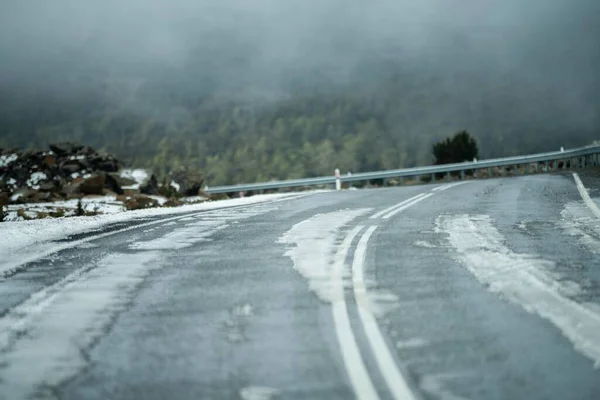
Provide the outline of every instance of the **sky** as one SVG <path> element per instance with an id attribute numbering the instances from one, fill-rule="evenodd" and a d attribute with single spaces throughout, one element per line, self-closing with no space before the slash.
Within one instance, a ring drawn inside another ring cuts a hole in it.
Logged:
<path id="1" fill-rule="evenodd" d="M 290 82 L 354 85 L 363 80 L 376 79 L 380 71 L 375 66 L 388 63 L 417 77 L 426 76 L 452 84 L 458 76 L 474 76 L 467 90 L 477 92 L 478 81 L 492 82 L 500 86 L 509 81 L 521 82 L 560 97 L 564 104 L 591 119 L 596 111 L 600 88 L 600 0 L 231 0 L 102 0 L 2 0 L 0 12 L 0 86 L 66 94 L 100 81 L 116 90 L 121 97 L 125 93 L 133 94 L 146 82 L 170 83 L 189 91 L 235 93 L 241 90 L 280 95 L 290 91 Z"/>

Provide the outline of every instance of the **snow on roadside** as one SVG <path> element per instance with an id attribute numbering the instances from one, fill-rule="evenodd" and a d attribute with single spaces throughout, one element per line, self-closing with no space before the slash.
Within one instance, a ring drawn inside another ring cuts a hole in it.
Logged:
<path id="1" fill-rule="evenodd" d="M 227 207 L 249 205 L 264 202 L 282 200 L 288 198 L 304 196 L 306 194 L 291 193 L 287 194 L 276 194 L 260 195 L 244 198 L 226 200 L 189 205 L 172 208 L 155 208 L 95 216 L 45 219 L 15 222 L 5 222 L 0 224 L 0 273 L 10 271 L 20 264 L 53 252 L 59 246 L 51 241 L 64 239 L 76 234 L 97 231 L 110 224 L 159 216 L 168 216 Z"/>
<path id="2" fill-rule="evenodd" d="M 44 213 L 49 214 L 61 210 L 65 217 L 70 217 L 75 215 L 79 200 L 77 199 L 40 203 L 11 204 L 7 206 L 7 215 L 4 221 L 11 222 L 23 221 L 24 219 L 18 215 L 18 210 L 23 210 L 24 214 L 33 219 L 39 218 L 38 213 Z M 113 214 L 125 211 L 123 202 L 117 201 L 115 196 L 97 196 L 95 197 L 87 197 L 81 199 L 82 207 L 85 212 L 104 214 Z M 158 196 L 154 196 L 160 205 L 163 205 L 167 199 Z M 11 199 L 16 200 L 22 194 L 15 194 Z"/>

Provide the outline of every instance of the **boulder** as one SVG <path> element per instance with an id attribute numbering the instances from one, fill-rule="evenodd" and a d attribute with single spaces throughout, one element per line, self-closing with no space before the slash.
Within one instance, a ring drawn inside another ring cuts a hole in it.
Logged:
<path id="1" fill-rule="evenodd" d="M 119 169 L 119 165 L 117 161 L 112 159 L 108 159 L 103 161 L 96 167 L 100 170 L 106 172 L 117 172 Z"/>
<path id="2" fill-rule="evenodd" d="M 171 174 L 172 183 L 173 182 L 177 184 L 173 186 L 178 185 L 178 191 L 181 195 L 186 196 L 195 196 L 199 195 L 204 179 L 202 174 L 197 172 L 184 170 L 176 171 Z"/>
<path id="3" fill-rule="evenodd" d="M 119 195 L 125 194 L 123 190 L 116 179 L 110 174 L 104 174 L 105 176 L 105 188 L 106 188 L 115 193 Z"/>
<path id="4" fill-rule="evenodd" d="M 0 192 L 0 207 L 7 206 L 10 202 L 10 197 L 11 197 L 10 193 L 6 192 Z"/>
<path id="5" fill-rule="evenodd" d="M 131 178 L 119 176 L 121 175 L 117 173 L 109 173 L 110 177 L 116 181 L 118 185 L 122 187 L 131 186 L 135 185 L 137 182 Z"/>
<path id="6" fill-rule="evenodd" d="M 55 156 L 50 154 L 46 155 L 45 155 L 42 162 L 45 167 L 50 168 L 51 168 L 57 165 L 57 161 Z"/>
<path id="7" fill-rule="evenodd" d="M 52 194 L 45 192 L 39 192 L 28 188 L 24 188 L 16 191 L 13 196 L 14 200 L 11 202 L 18 204 L 32 203 L 41 202 L 46 202 L 52 200 Z"/>
<path id="8" fill-rule="evenodd" d="M 50 192 L 54 191 L 55 187 L 55 185 L 53 182 L 45 181 L 38 184 L 39 188 L 38 190 L 44 192 Z"/>
<path id="9" fill-rule="evenodd" d="M 145 182 L 140 186 L 140 192 L 144 194 L 153 195 L 158 195 L 159 193 L 159 187 L 158 182 L 155 175 L 151 175 L 151 177 Z"/>
<path id="10" fill-rule="evenodd" d="M 180 200 L 176 198 L 170 198 L 162 205 L 165 207 L 175 207 L 183 205 L 184 203 Z"/>
<path id="11" fill-rule="evenodd" d="M 158 201 L 152 198 L 146 196 L 138 195 L 139 196 L 131 197 L 127 198 L 124 202 L 124 207 L 128 210 L 133 210 L 149 208 L 156 207 L 158 206 Z"/>
<path id="12" fill-rule="evenodd" d="M 105 174 L 97 174 L 83 180 L 79 185 L 79 192 L 85 195 L 102 195 L 105 183 Z"/>
<path id="13" fill-rule="evenodd" d="M 83 145 L 70 142 L 65 142 L 61 143 L 51 144 L 49 146 L 51 150 L 59 156 L 73 155 L 77 154 L 78 151 L 83 149 L 84 147 Z"/>
<path id="14" fill-rule="evenodd" d="M 69 175 L 82 171 L 84 169 L 84 165 L 78 160 L 68 160 L 60 164 L 60 169 L 64 174 Z"/>

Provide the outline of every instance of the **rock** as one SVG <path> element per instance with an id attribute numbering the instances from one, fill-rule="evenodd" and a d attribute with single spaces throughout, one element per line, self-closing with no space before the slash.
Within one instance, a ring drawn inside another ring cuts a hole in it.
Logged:
<path id="1" fill-rule="evenodd" d="M 116 181 L 118 185 L 122 187 L 131 186 L 135 185 L 137 182 L 134 180 L 130 178 L 125 177 L 121 177 L 120 174 L 116 173 L 110 173 L 109 175 Z"/>
<path id="2" fill-rule="evenodd" d="M 152 198 L 145 196 L 138 195 L 134 197 L 128 198 L 124 201 L 124 207 L 128 210 L 133 210 L 149 208 L 156 207 L 158 206 L 158 201 Z"/>
<path id="3" fill-rule="evenodd" d="M 60 164 L 60 169 L 64 174 L 69 175 L 82 171 L 84 167 L 80 161 L 76 160 L 69 160 Z"/>
<path id="4" fill-rule="evenodd" d="M 183 205 L 184 203 L 180 200 L 176 198 L 170 198 L 162 205 L 165 207 L 175 207 Z"/>
<path id="5" fill-rule="evenodd" d="M 75 155 L 78 151 L 83 149 L 85 147 L 82 145 L 70 142 L 62 142 L 64 143 L 50 144 L 49 146 L 51 150 L 55 153 L 60 156 L 71 155 Z"/>
<path id="6" fill-rule="evenodd" d="M 102 195 L 105 183 L 105 174 L 98 174 L 86 179 L 79 185 L 79 192 L 86 195 Z"/>
<path id="7" fill-rule="evenodd" d="M 55 187 L 55 184 L 52 182 L 47 181 L 39 183 L 39 189 L 37 190 L 44 192 L 50 192 L 54 191 Z"/>
<path id="8" fill-rule="evenodd" d="M 19 150 L 15 148 L 0 148 L 0 155 L 9 155 L 17 153 L 19 153 Z"/>
<path id="9" fill-rule="evenodd" d="M 119 164 L 114 160 L 105 160 L 97 166 L 99 170 L 106 172 L 117 172 L 119 169 Z"/>
<path id="10" fill-rule="evenodd" d="M 96 154 L 95 150 L 92 148 L 88 146 L 84 146 L 76 152 L 78 153 L 76 154 L 90 156 Z"/>
<path id="11" fill-rule="evenodd" d="M 145 182 L 140 186 L 140 192 L 144 194 L 153 195 L 158 195 L 159 193 L 159 187 L 158 182 L 155 175 L 151 175 L 151 177 Z"/>
<path id="12" fill-rule="evenodd" d="M 52 200 L 52 194 L 45 192 L 40 192 L 27 188 L 23 188 L 15 192 L 12 198 L 12 202 L 18 204 L 32 203 L 41 202 L 46 202 Z"/>
<path id="13" fill-rule="evenodd" d="M 16 180 L 18 185 L 20 186 L 24 184 L 27 180 L 30 174 L 29 175 L 29 171 L 27 168 L 21 167 L 22 168 L 17 168 L 12 170 L 12 177 Z"/>
<path id="14" fill-rule="evenodd" d="M 2 195 L 2 203 L 20 203 L 79 198 L 86 195 L 100 195 L 107 193 L 115 196 L 125 194 L 122 188 L 123 184 L 121 179 L 117 179 L 120 162 L 110 155 L 101 155 L 90 147 L 75 143 L 65 142 L 50 145 L 51 151 L 0 149 L 0 177 L 0 193 L 7 193 Z M 140 206 L 147 207 L 147 203 L 142 199 Z M 125 185 L 133 185 L 136 183 L 127 181 Z M 90 176 L 86 180 L 80 176 Z M 140 194 L 137 190 L 132 194 Z"/>
<path id="15" fill-rule="evenodd" d="M 110 174 L 104 174 L 105 176 L 105 188 L 106 188 L 115 193 L 121 195 L 125 193 L 115 178 Z"/>
<path id="16" fill-rule="evenodd" d="M 179 187 L 178 191 L 181 195 L 186 196 L 195 196 L 199 195 L 204 179 L 202 174 L 197 172 L 184 170 L 179 170 L 181 171 L 176 171 L 171 174 L 172 182 L 175 182 Z"/>
<path id="17" fill-rule="evenodd" d="M 55 156 L 48 154 L 49 155 L 45 155 L 43 160 L 42 162 L 45 167 L 49 168 L 53 167 L 57 165 L 57 161 Z"/>
<path id="18" fill-rule="evenodd" d="M 6 192 L 0 192 L 0 207 L 7 206 L 10 202 L 10 193 Z"/>

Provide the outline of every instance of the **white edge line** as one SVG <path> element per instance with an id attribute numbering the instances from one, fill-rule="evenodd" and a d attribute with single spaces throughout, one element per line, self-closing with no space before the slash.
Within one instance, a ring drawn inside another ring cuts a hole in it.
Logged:
<path id="1" fill-rule="evenodd" d="M 443 189 L 448 188 L 452 186 L 454 184 L 450 183 L 452 184 L 445 184 L 441 186 L 435 187 L 437 188 L 432 189 L 432 192 L 440 191 L 441 190 L 445 190 Z"/>
<path id="2" fill-rule="evenodd" d="M 426 199 L 434 195 L 433 193 L 430 193 L 409 203 L 401 207 L 396 209 L 389 213 L 384 216 L 383 215 L 383 219 L 388 219 L 400 212 L 420 202 L 421 201 Z"/>
<path id="3" fill-rule="evenodd" d="M 378 400 L 379 396 L 371 380 L 361 355 L 353 332 L 351 326 L 345 301 L 343 279 L 345 267 L 345 260 L 353 240 L 358 234 L 362 230 L 363 226 L 357 226 L 348 234 L 339 248 L 335 255 L 331 273 L 332 311 L 335 329 L 347 373 L 357 399 L 372 400 Z"/>
<path id="4" fill-rule="evenodd" d="M 373 233 L 377 228 L 377 226 L 371 226 L 362 236 L 355 251 L 352 267 L 354 293 L 360 318 L 362 322 L 365 332 L 380 371 L 384 378 L 395 400 L 414 400 L 415 396 L 410 389 L 409 385 L 400 372 L 388 347 L 381 331 L 373 314 L 370 302 L 368 298 L 364 278 L 364 266 L 368 241 Z"/>
<path id="5" fill-rule="evenodd" d="M 379 218 L 383 215 L 393 210 L 398 207 L 400 207 L 412 201 L 422 197 L 426 195 L 424 192 L 420 194 L 412 197 L 392 206 L 378 212 L 370 217 L 370 219 L 374 219 Z"/>
<path id="6" fill-rule="evenodd" d="M 596 217 L 600 219 L 600 209 L 596 203 L 592 200 L 588 192 L 580 178 L 577 173 L 573 173 L 574 179 L 579 192 L 584 202 Z"/>
<path id="7" fill-rule="evenodd" d="M 438 190 L 440 191 L 444 191 L 451 188 L 465 184 L 470 183 L 470 181 L 461 181 L 463 182 L 459 182 L 451 184 L 450 184 L 447 186 L 442 187 Z"/>

